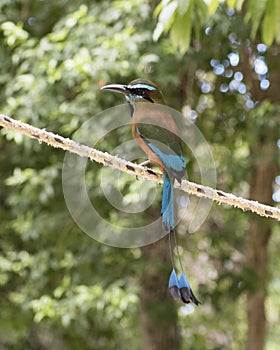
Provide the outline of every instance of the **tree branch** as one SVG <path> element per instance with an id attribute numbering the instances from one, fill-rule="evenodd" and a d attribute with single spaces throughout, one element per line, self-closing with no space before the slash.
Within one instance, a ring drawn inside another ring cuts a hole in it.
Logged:
<path id="1" fill-rule="evenodd" d="M 40 143 L 43 142 L 56 148 L 59 148 L 89 159 L 96 162 L 101 163 L 106 166 L 110 166 L 123 172 L 162 184 L 163 178 L 161 174 L 156 173 L 150 169 L 112 155 L 106 152 L 102 152 L 93 148 L 80 144 L 72 140 L 53 133 L 16 120 L 10 117 L 0 114 L 0 125 L 8 129 L 17 131 L 31 138 L 37 139 Z M 276 219 L 276 220 L 280 221 L 280 209 L 259 203 L 258 202 L 238 197 L 232 194 L 194 183 L 189 181 L 183 180 L 181 186 L 176 182 L 174 186 L 190 194 L 200 197 L 208 198 L 219 203 L 226 204 L 243 210 L 244 211 L 250 211 L 264 217 Z"/>

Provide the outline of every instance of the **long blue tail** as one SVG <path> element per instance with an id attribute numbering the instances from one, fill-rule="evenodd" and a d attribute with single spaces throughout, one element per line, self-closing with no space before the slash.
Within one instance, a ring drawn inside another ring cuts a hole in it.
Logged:
<path id="1" fill-rule="evenodd" d="M 174 192 L 173 185 L 174 179 L 170 179 L 166 171 L 164 171 L 164 178 L 162 194 L 162 206 L 161 211 L 162 217 L 162 221 L 164 228 L 166 231 L 170 231 L 174 230 L 175 225 L 174 214 Z"/>
<path id="2" fill-rule="evenodd" d="M 184 303 L 188 303 L 192 302 L 196 305 L 200 305 L 200 302 L 195 296 L 184 273 L 181 261 L 180 259 L 175 230 L 174 209 L 174 189 L 173 187 L 174 179 L 170 179 L 166 171 L 164 171 L 164 178 L 162 196 L 162 206 L 161 210 L 162 218 L 162 222 L 165 230 L 169 232 L 169 239 L 170 253 L 172 265 L 172 270 L 169 281 L 169 291 L 174 299 L 180 299 Z M 182 270 L 180 278 L 178 279 L 175 269 L 174 263 L 173 250 L 171 240 L 171 236 L 173 232 L 174 236 L 174 241 L 176 248 L 180 265 Z"/>

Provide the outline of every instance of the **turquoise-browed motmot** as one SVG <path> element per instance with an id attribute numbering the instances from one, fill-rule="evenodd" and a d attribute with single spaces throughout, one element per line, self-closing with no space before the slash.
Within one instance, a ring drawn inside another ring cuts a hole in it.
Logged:
<path id="1" fill-rule="evenodd" d="M 182 152 L 182 145 L 178 128 L 171 114 L 168 109 L 163 107 L 165 103 L 161 92 L 155 84 L 148 80 L 141 79 L 137 79 L 126 85 L 117 84 L 105 85 L 100 89 L 122 93 L 125 97 L 129 105 L 131 113 L 131 123 L 133 135 L 142 149 L 146 154 L 150 163 L 157 165 L 162 171 L 164 175 L 161 212 L 164 229 L 169 232 L 169 241 L 173 268 L 169 280 L 169 290 L 173 298 L 182 300 L 185 303 L 193 302 L 197 305 L 200 303 L 194 295 L 182 268 L 182 270 L 179 280 L 175 271 L 173 255 L 171 243 L 171 235 L 173 232 L 176 244 L 174 212 L 174 193 L 173 186 L 175 179 L 180 183 L 185 174 L 186 166 Z M 151 108 L 151 104 L 158 104 L 158 108 Z M 182 265 L 180 261 L 181 269 Z"/>

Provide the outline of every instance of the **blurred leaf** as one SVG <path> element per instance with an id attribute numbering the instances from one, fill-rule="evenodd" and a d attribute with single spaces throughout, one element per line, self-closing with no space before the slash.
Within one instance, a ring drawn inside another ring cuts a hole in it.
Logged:
<path id="1" fill-rule="evenodd" d="M 249 21 L 250 20 L 252 21 L 252 25 L 251 34 L 252 39 L 255 39 L 257 31 L 261 23 L 261 19 L 265 11 L 267 3 L 267 0 L 262 0 L 258 1 L 248 0 L 248 9 L 245 18 L 245 20 Z"/>
<path id="2" fill-rule="evenodd" d="M 263 42 L 267 45 L 271 45 L 275 37 L 276 33 L 277 22 L 279 22 L 279 21 L 276 10 L 277 10 L 276 5 L 277 0 L 268 0 L 262 28 L 262 38 Z"/>
<path id="3" fill-rule="evenodd" d="M 160 12 L 158 10 L 154 12 L 156 13 L 159 12 L 159 16 L 157 25 L 153 33 L 153 40 L 157 41 L 161 35 L 169 30 L 174 20 L 176 8 L 177 8 L 177 3 L 176 1 L 172 1 L 165 6 L 162 6 L 162 8 Z"/>
<path id="4" fill-rule="evenodd" d="M 170 33 L 170 37 L 174 45 L 178 47 L 181 53 L 182 53 L 186 52 L 189 47 L 191 38 L 191 34 L 192 24 L 191 19 L 193 8 L 193 1 L 191 0 L 187 12 L 182 16 L 181 16 L 178 11 L 174 20 L 174 24 L 171 28 Z"/>
<path id="5" fill-rule="evenodd" d="M 191 4 L 192 0 L 178 0 L 178 4 L 177 9 L 179 15 L 182 16 L 186 13 L 188 9 Z"/>
<path id="6" fill-rule="evenodd" d="M 208 6 L 209 12 L 211 15 L 215 13 L 220 2 L 219 0 L 211 0 Z M 231 6 L 228 2 L 228 6 L 230 7 L 234 7 L 232 6 Z"/>

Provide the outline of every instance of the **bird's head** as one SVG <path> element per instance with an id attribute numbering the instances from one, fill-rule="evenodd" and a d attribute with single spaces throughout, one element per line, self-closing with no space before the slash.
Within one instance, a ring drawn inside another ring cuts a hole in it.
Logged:
<path id="1" fill-rule="evenodd" d="M 103 86 L 100 90 L 107 90 L 115 92 L 122 93 L 125 97 L 129 104 L 133 107 L 136 102 L 148 102 L 153 103 L 164 104 L 164 100 L 161 92 L 157 86 L 149 80 L 141 79 L 136 79 L 131 82 L 127 85 L 117 84 L 112 84 Z"/>

